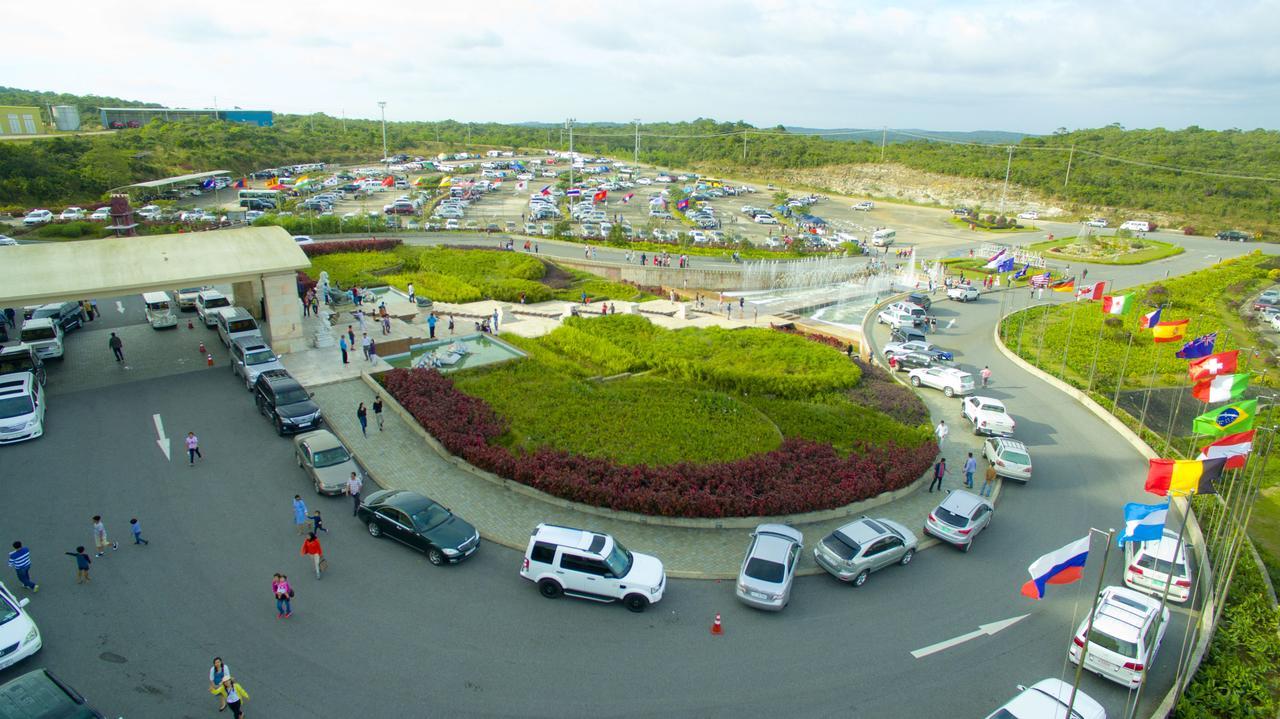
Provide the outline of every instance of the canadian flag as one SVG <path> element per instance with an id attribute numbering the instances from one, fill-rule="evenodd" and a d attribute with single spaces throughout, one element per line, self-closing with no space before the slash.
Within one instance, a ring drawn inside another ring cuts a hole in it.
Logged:
<path id="1" fill-rule="evenodd" d="M 1106 281 L 1099 281 L 1093 285 L 1083 287 L 1077 290 L 1076 295 L 1077 300 L 1083 299 L 1096 300 L 1102 299 Z"/>

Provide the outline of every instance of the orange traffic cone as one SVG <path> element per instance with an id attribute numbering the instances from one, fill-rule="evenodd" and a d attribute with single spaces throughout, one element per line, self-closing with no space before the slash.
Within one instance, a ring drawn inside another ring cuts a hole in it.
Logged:
<path id="1" fill-rule="evenodd" d="M 214 366 L 214 360 L 212 354 L 207 354 L 207 366 L 211 366 L 210 367 Z"/>
<path id="2" fill-rule="evenodd" d="M 714 635 L 722 635 L 723 633 L 721 615 L 717 613 L 714 620 L 713 624 L 711 628 L 711 633 Z"/>
<path id="3" fill-rule="evenodd" d="M 189 330 L 193 330 L 194 328 L 192 320 L 189 319 L 187 324 Z"/>
<path id="4" fill-rule="evenodd" d="M 204 343 L 202 342 L 201 342 L 198 349 L 199 353 L 203 354 L 207 353 L 207 351 Z"/>

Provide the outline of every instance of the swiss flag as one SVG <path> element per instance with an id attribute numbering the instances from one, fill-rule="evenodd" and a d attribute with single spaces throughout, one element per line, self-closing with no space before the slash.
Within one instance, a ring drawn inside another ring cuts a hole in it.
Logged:
<path id="1" fill-rule="evenodd" d="M 1190 362 L 1188 366 L 1188 373 L 1191 380 L 1199 381 L 1211 378 L 1219 375 L 1236 373 L 1238 364 L 1238 356 L 1239 350 L 1232 350 L 1226 352 L 1218 353 Z"/>

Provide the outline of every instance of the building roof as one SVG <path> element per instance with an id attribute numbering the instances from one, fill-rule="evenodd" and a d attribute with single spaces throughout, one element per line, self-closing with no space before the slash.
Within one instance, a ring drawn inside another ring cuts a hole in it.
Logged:
<path id="1" fill-rule="evenodd" d="M 19 245 L 5 248 L 5 262 L 0 263 L 0 306 L 20 306 L 93 297 L 112 297 L 155 290 L 171 291 L 177 288 L 257 279 L 262 276 L 308 268 L 311 263 L 284 228 L 270 226 L 241 228 L 203 232 Z"/>
<path id="2" fill-rule="evenodd" d="M 156 107 L 99 107 L 97 110 L 111 112 L 157 112 L 180 113 L 245 112 L 273 112 L 269 110 L 246 110 L 238 108 L 178 108 Z"/>
<path id="3" fill-rule="evenodd" d="M 122 187 L 151 188 L 158 188 L 178 184 L 200 180 L 221 175 L 229 175 L 232 173 L 227 170 L 218 170 L 177 176 L 127 185 Z"/>

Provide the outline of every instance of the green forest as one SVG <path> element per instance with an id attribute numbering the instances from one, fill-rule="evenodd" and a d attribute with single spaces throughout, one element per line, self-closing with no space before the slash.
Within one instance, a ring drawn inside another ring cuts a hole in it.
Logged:
<path id="1" fill-rule="evenodd" d="M 1127 129 L 1115 126 L 1026 137 L 1012 147 L 1011 180 L 1086 215 L 1094 205 L 1164 212 L 1204 234 L 1230 228 L 1262 233 L 1271 240 L 1280 233 L 1280 131 Z M 195 118 L 102 135 L 0 142 L 0 208 L 92 202 L 113 186 L 189 172 L 222 168 L 237 173 L 303 161 L 370 162 L 381 156 L 381 126 L 374 120 L 349 120 L 319 115 L 276 115 L 276 126 L 264 128 Z M 692 122 L 641 124 L 640 160 L 645 163 L 717 174 L 744 174 L 765 178 L 769 170 L 881 162 L 947 175 L 1003 180 L 1008 145 L 899 142 L 881 148 L 878 137 L 854 142 L 790 133 L 781 128 L 759 129 L 743 123 L 699 119 Z M 389 151 L 423 155 L 482 148 L 524 149 L 567 148 L 567 135 L 560 126 L 443 122 L 388 122 L 387 137 Z M 630 159 L 635 141 L 633 126 L 602 123 L 577 125 L 574 132 L 575 150 Z M 142 104 L 119 100 L 0 89 L 0 102 L 76 103 L 86 115 L 99 104 Z"/>

